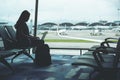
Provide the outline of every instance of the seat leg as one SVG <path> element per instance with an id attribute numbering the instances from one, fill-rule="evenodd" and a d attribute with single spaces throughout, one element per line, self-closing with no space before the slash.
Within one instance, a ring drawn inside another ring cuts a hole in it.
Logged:
<path id="1" fill-rule="evenodd" d="M 14 71 L 14 70 L 10 64 L 3 58 L 0 58 L 0 62 L 7 66 L 7 67 L 13 71 Z"/>
<path id="2" fill-rule="evenodd" d="M 25 52 L 22 53 L 24 54 L 33 60 L 35 59 L 30 55 L 30 54 L 25 51 Z"/>
<path id="3" fill-rule="evenodd" d="M 13 63 L 13 60 L 21 54 L 22 54 L 22 52 L 18 52 L 18 54 L 17 54 L 11 59 L 11 63 Z"/>

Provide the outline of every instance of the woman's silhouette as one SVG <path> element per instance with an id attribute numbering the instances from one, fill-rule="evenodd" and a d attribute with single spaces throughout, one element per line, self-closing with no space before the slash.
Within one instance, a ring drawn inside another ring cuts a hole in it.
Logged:
<path id="1" fill-rule="evenodd" d="M 16 31 L 16 37 L 18 44 L 18 46 L 25 46 L 23 47 L 27 46 L 25 47 L 30 46 L 32 46 L 35 47 L 33 46 L 37 47 L 42 46 L 44 43 L 44 41 L 39 39 L 38 37 L 31 36 L 29 33 L 29 29 L 26 23 L 29 19 L 30 15 L 30 13 L 26 10 L 24 10 L 21 14 L 18 20 L 15 25 Z"/>
<path id="2" fill-rule="evenodd" d="M 18 46 L 22 46 L 20 47 L 24 46 L 23 47 L 27 46 L 30 47 L 28 46 L 36 47 L 35 54 L 35 60 L 34 61 L 37 65 L 42 66 L 47 66 L 51 64 L 51 59 L 49 47 L 47 44 L 44 44 L 44 41 L 39 39 L 40 38 L 32 36 L 29 34 L 29 30 L 27 24 L 25 23 L 29 20 L 30 14 L 27 10 L 24 10 L 20 16 L 15 26 L 16 30 L 16 37 L 18 44 Z"/>

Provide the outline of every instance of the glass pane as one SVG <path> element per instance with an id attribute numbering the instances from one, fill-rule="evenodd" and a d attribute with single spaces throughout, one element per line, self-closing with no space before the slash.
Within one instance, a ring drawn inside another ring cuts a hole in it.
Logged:
<path id="1" fill-rule="evenodd" d="M 34 19 L 34 14 L 35 4 L 35 0 L 11 0 L 13 1 L 7 0 L 0 0 L 0 6 L 1 10 L 0 15 L 0 22 L 6 22 L 10 25 L 14 26 L 14 25 L 18 19 L 20 15 L 23 10 L 27 10 L 30 11 L 31 14 L 30 19 L 28 22 L 28 25 L 32 24 L 30 23 L 31 19 Z"/>
<path id="2" fill-rule="evenodd" d="M 44 32 L 48 32 L 46 36 L 44 37 L 45 42 L 51 47 L 70 48 L 89 48 L 93 46 L 93 45 L 97 45 L 105 39 L 105 38 L 110 37 L 118 38 L 120 35 L 120 1 L 118 0 L 39 0 L 38 9 L 37 36 L 41 38 L 43 37 L 43 34 Z M 11 0 L 13 1 L 7 0 L 0 0 L 1 5 L 0 6 L 1 10 L 2 9 L 0 13 L 0 23 L 8 23 L 8 25 L 10 25 L 14 26 L 20 15 L 23 10 L 27 10 L 30 11 L 31 15 L 29 20 L 27 24 L 29 25 L 29 29 L 31 34 L 33 35 L 34 31 L 34 27 L 35 7 L 35 0 Z M 78 53 L 79 55 L 79 50 Z"/>
<path id="3" fill-rule="evenodd" d="M 105 38 L 110 37 L 118 38 L 120 35 L 120 4 L 119 0 L 40 0 L 39 2 L 38 29 L 37 34 L 38 32 L 38 36 L 42 37 L 41 36 L 40 34 L 46 31 L 48 31 L 48 33 L 45 38 L 46 43 L 50 44 L 51 47 L 55 47 L 68 48 L 72 47 L 73 48 L 89 48 L 95 45 L 99 45 Z M 75 50 L 74 52 L 70 51 L 68 51 L 68 54 L 72 53 L 75 54 Z M 60 53 L 60 51 L 56 51 L 55 53 Z M 64 52 L 62 53 L 65 53 L 65 49 Z M 79 55 L 79 52 L 78 53 Z"/>

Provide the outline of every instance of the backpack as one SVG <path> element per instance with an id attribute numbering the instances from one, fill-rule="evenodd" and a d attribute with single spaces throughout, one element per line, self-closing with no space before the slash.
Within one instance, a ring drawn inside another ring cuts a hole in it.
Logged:
<path id="1" fill-rule="evenodd" d="M 46 44 L 44 44 L 44 45 L 36 48 L 35 55 L 35 61 L 34 61 L 36 65 L 43 66 L 41 67 L 48 66 L 52 63 L 51 60 L 50 50 L 48 45 Z"/>

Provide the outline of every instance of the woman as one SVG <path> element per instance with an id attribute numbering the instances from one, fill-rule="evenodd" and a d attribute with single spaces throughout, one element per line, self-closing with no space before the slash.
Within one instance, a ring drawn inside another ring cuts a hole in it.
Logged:
<path id="1" fill-rule="evenodd" d="M 49 48 L 50 47 L 46 44 L 44 44 L 44 41 L 39 39 L 38 37 L 34 37 L 29 34 L 29 30 L 27 24 L 25 23 L 29 20 L 30 14 L 27 10 L 24 10 L 20 16 L 15 26 L 16 30 L 16 37 L 18 44 L 18 46 L 23 47 L 29 46 L 27 47 L 31 46 L 36 47 L 35 54 L 35 61 L 34 59 L 35 64 L 39 65 L 40 66 L 47 66 L 51 64 L 51 58 Z"/>
<path id="2" fill-rule="evenodd" d="M 44 44 L 44 41 L 39 39 L 38 37 L 31 36 L 29 33 L 29 29 L 26 23 L 29 19 L 30 15 L 30 13 L 26 10 L 24 10 L 20 16 L 16 24 L 15 23 L 16 33 L 16 37 L 18 44 L 18 46 L 22 46 L 20 47 L 25 46 L 23 47 L 32 46 L 36 46 L 36 47 L 40 46 Z"/>

